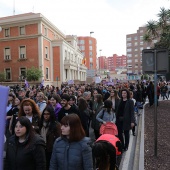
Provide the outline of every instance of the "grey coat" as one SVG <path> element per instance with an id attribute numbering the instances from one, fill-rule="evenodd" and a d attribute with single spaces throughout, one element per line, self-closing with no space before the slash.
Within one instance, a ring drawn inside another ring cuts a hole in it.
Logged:
<path id="1" fill-rule="evenodd" d="M 57 138 L 54 144 L 53 149 L 52 155 L 50 163 L 50 169 L 48 170 L 93 170 L 93 165 L 92 161 L 93 161 L 92 157 L 92 153 L 90 145 L 88 144 L 90 141 L 90 139 L 86 137 L 81 140 L 82 141 L 77 142 L 73 142 L 69 143 L 67 139 L 59 137 L 60 138 Z"/>
<path id="2" fill-rule="evenodd" d="M 92 114 L 92 118 L 91 127 L 95 130 L 99 130 L 100 128 L 100 123 L 96 118 L 97 114 L 101 111 L 104 105 L 103 102 L 99 104 L 95 103 L 97 102 L 94 102 L 93 109 L 93 110 L 96 112 Z M 97 106 L 95 105 L 97 104 Z"/>
<path id="3" fill-rule="evenodd" d="M 131 128 L 131 123 L 135 123 L 134 108 L 134 103 L 131 99 L 127 99 L 125 106 L 124 112 L 123 115 L 123 130 L 130 130 Z M 118 127 L 120 123 L 120 118 L 119 116 L 120 114 L 121 100 L 117 110 L 116 115 L 116 123 Z"/>

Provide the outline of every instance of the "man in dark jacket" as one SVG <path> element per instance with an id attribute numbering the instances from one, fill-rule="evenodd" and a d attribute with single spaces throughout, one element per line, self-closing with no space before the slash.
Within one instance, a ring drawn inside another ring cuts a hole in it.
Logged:
<path id="1" fill-rule="evenodd" d="M 58 121 L 61 122 L 61 119 L 65 116 L 72 113 L 78 114 L 78 110 L 74 107 L 70 106 L 69 103 L 70 98 L 68 94 L 63 94 L 61 98 L 61 103 L 62 107 L 58 114 Z"/>

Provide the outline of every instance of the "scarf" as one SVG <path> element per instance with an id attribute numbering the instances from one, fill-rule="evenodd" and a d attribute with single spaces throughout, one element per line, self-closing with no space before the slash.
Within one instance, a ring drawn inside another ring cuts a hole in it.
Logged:
<path id="1" fill-rule="evenodd" d="M 46 137 L 49 127 L 49 123 L 44 121 L 43 123 L 43 127 L 41 129 L 41 135 L 43 138 L 46 144 Z"/>

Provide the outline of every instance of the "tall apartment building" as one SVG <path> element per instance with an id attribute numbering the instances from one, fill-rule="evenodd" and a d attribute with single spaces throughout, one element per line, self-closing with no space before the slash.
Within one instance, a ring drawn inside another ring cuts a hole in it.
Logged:
<path id="1" fill-rule="evenodd" d="M 88 36 L 82 37 L 84 36 L 78 36 L 78 45 L 84 57 L 84 62 L 86 66 L 89 70 L 96 70 L 97 62 L 97 42 L 95 38 Z"/>
<path id="2" fill-rule="evenodd" d="M 127 64 L 127 71 L 128 75 L 140 75 L 142 72 L 142 50 L 145 49 L 150 49 L 151 44 L 147 44 L 149 43 L 143 41 L 143 37 L 145 33 L 146 29 L 146 27 L 139 27 L 139 30 L 138 28 L 137 33 L 131 34 L 126 35 L 126 46 Z"/>
<path id="3" fill-rule="evenodd" d="M 78 41 L 76 36 L 68 36 L 64 34 L 54 25 L 46 18 L 42 14 L 38 13 L 27 13 L 23 14 L 0 18 L 0 25 L 2 29 L 0 33 L 0 64 L 1 62 L 0 72 L 6 72 L 6 79 L 9 83 L 18 82 L 22 76 L 24 79 L 26 75 L 26 70 L 33 66 L 42 70 L 43 75 L 42 79 L 44 80 L 45 84 L 53 85 L 57 85 L 70 80 L 77 80 L 86 81 L 86 72 L 87 68 L 82 64 L 83 56 L 77 45 Z"/>

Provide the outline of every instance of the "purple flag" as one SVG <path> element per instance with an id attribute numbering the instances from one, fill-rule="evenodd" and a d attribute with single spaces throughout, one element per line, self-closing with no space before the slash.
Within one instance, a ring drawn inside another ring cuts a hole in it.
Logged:
<path id="1" fill-rule="evenodd" d="M 29 84 L 25 78 L 25 87 L 28 88 L 29 88 Z"/>
<path id="2" fill-rule="evenodd" d="M 44 78 L 40 84 L 40 88 L 42 88 L 44 85 Z"/>
<path id="3" fill-rule="evenodd" d="M 4 86 L 0 86 L 0 102 L 1 100 L 0 105 L 0 170 L 3 170 L 3 156 L 4 146 L 3 148 L 4 144 L 4 135 L 5 129 L 6 113 L 6 109 L 8 98 L 9 88 Z"/>

